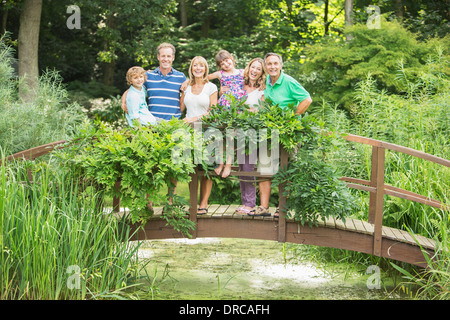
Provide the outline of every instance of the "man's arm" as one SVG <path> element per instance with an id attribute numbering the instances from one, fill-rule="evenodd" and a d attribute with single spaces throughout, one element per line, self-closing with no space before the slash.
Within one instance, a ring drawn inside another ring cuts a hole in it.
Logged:
<path id="1" fill-rule="evenodd" d="M 309 97 L 300 102 L 299 105 L 298 104 L 297 109 L 296 114 L 303 114 L 307 109 L 312 102 L 312 99 Z"/>

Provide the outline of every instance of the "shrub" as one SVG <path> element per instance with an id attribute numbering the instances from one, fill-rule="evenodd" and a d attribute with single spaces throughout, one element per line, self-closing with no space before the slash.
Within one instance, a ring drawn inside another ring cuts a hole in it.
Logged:
<path id="1" fill-rule="evenodd" d="M 302 77 L 304 86 L 309 89 L 314 98 L 321 97 L 326 100 L 339 103 L 352 113 L 360 111 L 354 102 L 354 91 L 356 84 L 370 74 L 376 82 L 378 89 L 398 94 L 406 91 L 405 83 L 398 79 L 399 70 L 403 69 L 412 77 L 419 76 L 430 57 L 436 52 L 436 48 L 442 48 L 442 57 L 448 59 L 450 52 L 448 51 L 450 38 L 436 39 L 431 39 L 424 41 L 418 41 L 415 34 L 406 30 L 398 22 L 381 20 L 381 29 L 370 29 L 364 24 L 356 24 L 346 30 L 346 34 L 351 34 L 351 40 L 343 41 L 337 41 L 333 39 L 329 39 L 324 42 L 311 45 L 306 48 L 307 61 L 301 69 L 304 74 Z M 448 64 L 442 66 L 441 72 L 450 75 Z"/>
<path id="2" fill-rule="evenodd" d="M 72 135 L 77 124 L 85 117 L 78 104 L 68 104 L 67 93 L 62 84 L 62 79 L 56 71 L 47 71 L 39 78 L 39 89 L 36 100 L 30 103 L 25 103 L 17 99 L 17 86 L 18 80 L 14 76 L 11 66 L 13 61 L 12 50 L 0 40 L 0 95 L 2 103 L 0 105 L 0 145 L 5 153 L 10 154 L 28 149 L 36 146 L 63 139 L 69 139 Z"/>

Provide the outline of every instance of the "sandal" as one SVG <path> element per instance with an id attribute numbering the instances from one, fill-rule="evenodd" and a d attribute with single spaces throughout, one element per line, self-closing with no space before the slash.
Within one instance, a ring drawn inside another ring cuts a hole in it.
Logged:
<path id="1" fill-rule="evenodd" d="M 235 210 L 235 214 L 248 214 L 255 211 L 253 208 L 249 209 L 245 208 L 245 206 L 241 206 L 239 207 Z"/>
<path id="2" fill-rule="evenodd" d="M 203 215 L 208 213 L 208 209 L 206 208 L 198 208 L 197 213 L 197 215 Z"/>
<path id="3" fill-rule="evenodd" d="M 265 208 L 262 206 L 260 206 L 255 209 L 257 210 L 254 210 L 254 213 L 247 213 L 247 215 L 252 216 L 271 216 L 270 211 L 269 213 L 269 208 Z"/>

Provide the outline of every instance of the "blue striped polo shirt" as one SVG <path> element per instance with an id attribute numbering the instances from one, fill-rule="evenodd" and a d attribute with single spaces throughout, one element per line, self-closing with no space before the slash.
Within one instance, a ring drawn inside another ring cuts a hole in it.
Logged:
<path id="1" fill-rule="evenodd" d="M 149 110 L 156 118 L 168 120 L 172 119 L 174 117 L 179 119 L 181 115 L 180 104 L 180 90 L 181 84 L 187 79 L 183 73 L 176 70 L 174 68 L 165 76 L 161 73 L 159 67 L 154 70 L 147 73 L 147 80 L 144 84 L 147 90 Z"/>

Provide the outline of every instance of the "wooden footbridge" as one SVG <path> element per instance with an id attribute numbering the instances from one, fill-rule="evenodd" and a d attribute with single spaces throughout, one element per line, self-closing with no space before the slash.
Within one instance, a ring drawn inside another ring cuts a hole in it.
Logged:
<path id="1" fill-rule="evenodd" d="M 331 218 L 312 227 L 300 223 L 292 219 L 290 213 L 282 209 L 287 200 L 283 195 L 283 184 L 279 189 L 279 201 L 280 213 L 279 217 L 272 216 L 276 208 L 270 208 L 272 215 L 268 217 L 253 217 L 235 213 L 236 205 L 209 205 L 208 214 L 197 216 L 198 192 L 199 178 L 203 173 L 198 171 L 193 175 L 189 186 L 190 190 L 190 196 L 189 219 L 196 223 L 196 227 L 192 234 L 192 238 L 203 237 L 224 237 L 257 239 L 313 245 L 351 250 L 405 262 L 420 266 L 426 266 L 425 253 L 431 257 L 435 254 L 436 246 L 435 241 L 420 235 L 414 235 L 406 231 L 383 226 L 383 213 L 384 195 L 389 195 L 406 199 L 445 210 L 449 210 L 449 206 L 440 202 L 409 191 L 387 185 L 384 181 L 385 163 L 385 153 L 386 149 L 400 152 L 445 166 L 450 167 L 450 161 L 436 156 L 401 146 L 381 141 L 353 135 L 346 135 L 345 140 L 352 142 L 360 143 L 372 146 L 372 152 L 371 175 L 370 180 L 346 177 L 341 178 L 346 182 L 348 187 L 370 192 L 368 221 L 358 220 L 347 218 L 345 222 Z M 170 227 L 162 217 L 160 208 L 155 208 L 154 215 L 143 228 L 138 228 L 135 239 L 163 239 L 184 237 L 184 235 Z M 59 141 L 17 153 L 8 157 L 7 160 L 18 159 L 33 159 L 48 153 L 66 141 Z M 288 154 L 281 149 L 280 166 L 285 167 L 288 163 Z M 245 173 L 234 171 L 230 175 L 239 175 L 262 176 L 256 172 L 250 173 Z M 115 212 L 120 211 L 120 199 L 115 198 L 113 203 Z"/>

